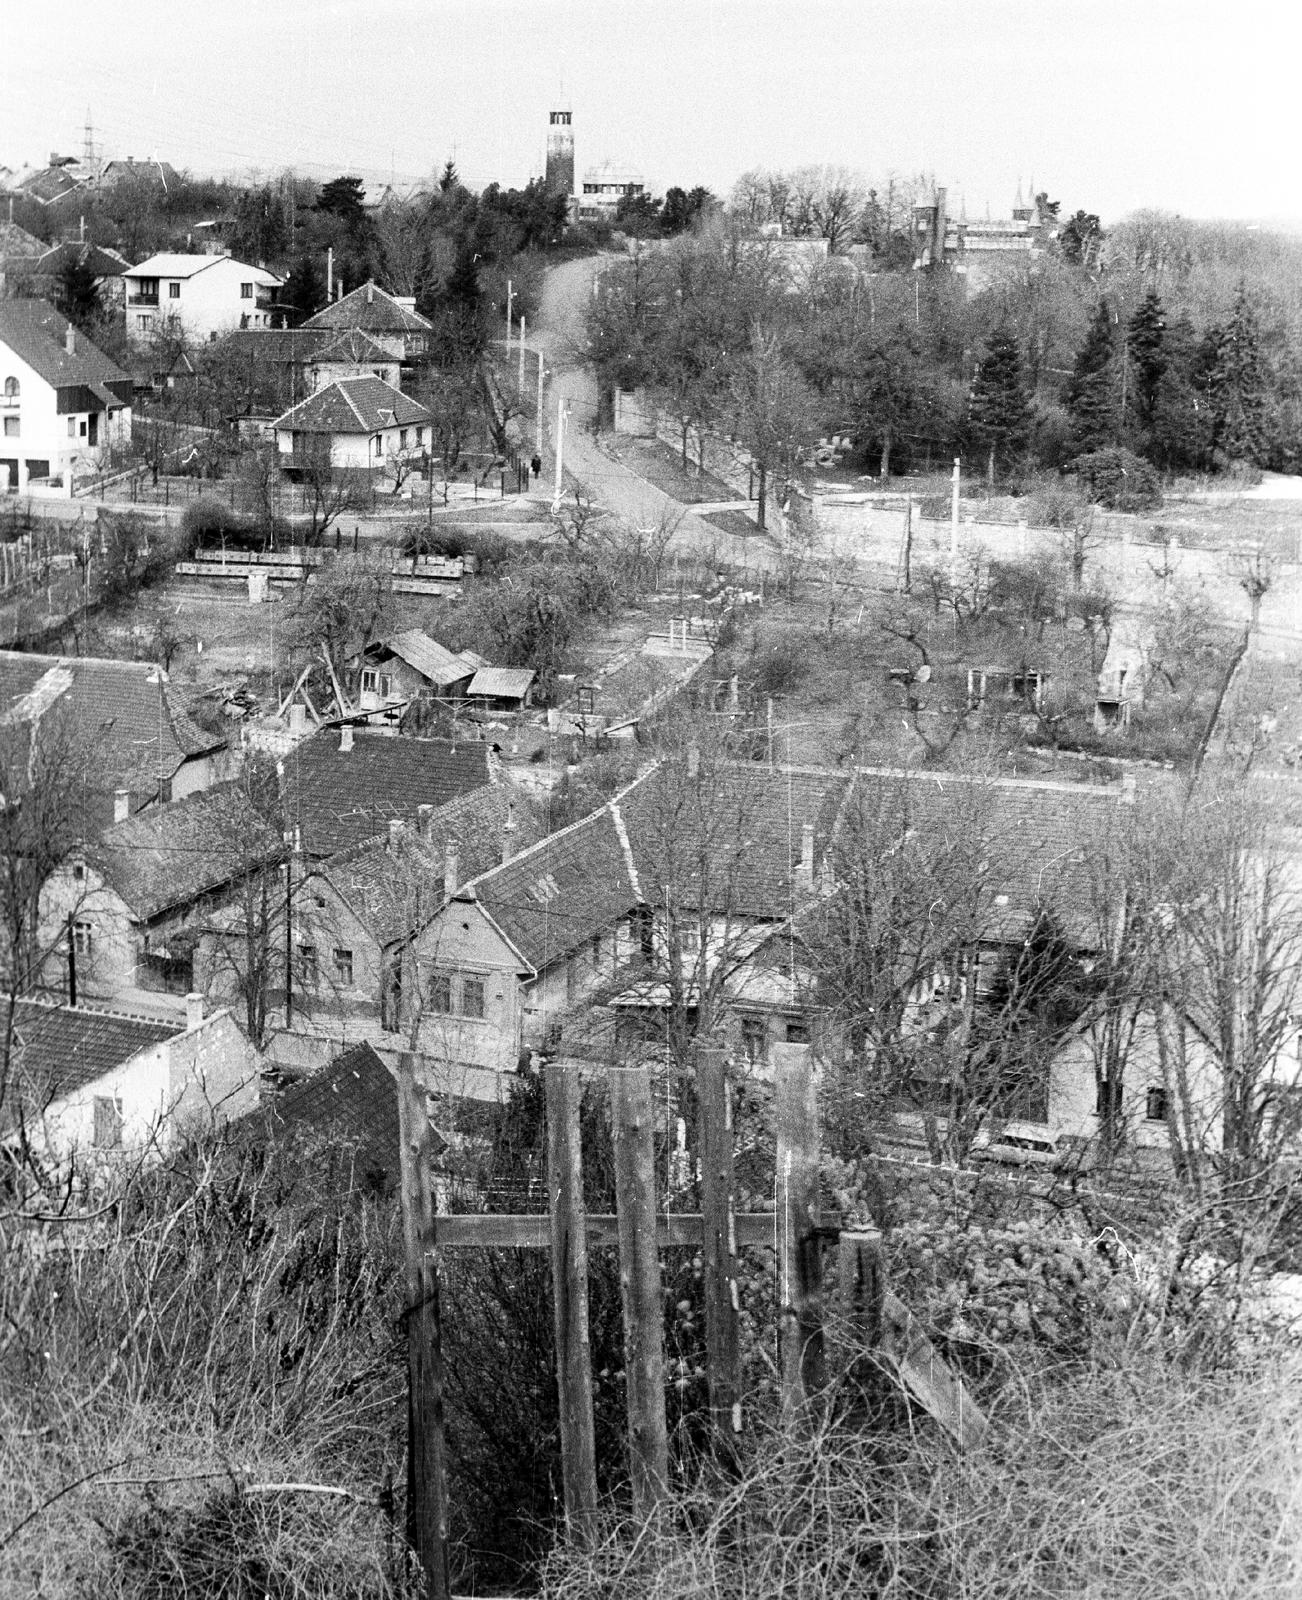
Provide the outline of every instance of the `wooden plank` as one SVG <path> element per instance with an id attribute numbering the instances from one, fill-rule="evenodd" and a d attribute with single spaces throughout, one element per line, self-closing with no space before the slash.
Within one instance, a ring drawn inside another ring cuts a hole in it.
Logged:
<path id="1" fill-rule="evenodd" d="M 653 1515 L 668 1485 L 668 1447 L 664 1387 L 664 1309 L 656 1228 L 653 1115 L 649 1069 L 644 1066 L 609 1069 L 611 1121 L 619 1235 L 620 1284 L 624 1326 L 629 1458 L 634 1519 L 645 1524 Z"/>
<path id="2" fill-rule="evenodd" d="M 579 1116 L 581 1087 L 576 1069 L 554 1062 L 546 1067 L 547 1163 L 564 1502 L 570 1537 L 587 1541 L 595 1531 L 597 1498 L 588 1305 L 588 1261 L 583 1199 Z"/>
<path id="3" fill-rule="evenodd" d="M 784 1043 L 773 1048 L 777 1147 L 779 1334 L 783 1418 L 789 1425 L 802 1419 L 826 1383 L 822 1315 L 822 1241 L 819 1202 L 819 1127 L 810 1046 Z"/>
<path id="4" fill-rule="evenodd" d="M 440 1248 L 551 1248 L 551 1221 L 547 1214 L 499 1214 L 475 1213 L 437 1216 L 434 1220 L 434 1243 Z M 702 1214 L 696 1213 L 659 1214 L 656 1219 L 658 1248 L 700 1246 L 704 1239 Z M 736 1248 L 777 1248 L 776 1213 L 770 1212 L 734 1214 Z M 616 1214 L 587 1214 L 584 1219 L 587 1245 L 618 1247 L 618 1219 Z M 839 1230 L 840 1215 L 831 1212 L 821 1215 L 819 1231 L 824 1238 L 834 1238 Z"/>
<path id="5" fill-rule="evenodd" d="M 963 1449 L 979 1445 L 988 1429 L 987 1420 L 966 1389 L 961 1379 L 937 1352 L 907 1308 L 893 1293 L 887 1291 L 883 1296 L 882 1347 L 894 1359 L 905 1385 L 922 1406 L 953 1436 Z"/>
<path id="6" fill-rule="evenodd" d="M 728 1439 L 742 1431 L 739 1322 L 740 1301 L 737 1268 L 738 1233 L 735 1216 L 731 1092 L 723 1050 L 702 1048 L 697 1057 L 696 1076 L 699 1113 L 698 1141 L 701 1166 L 702 1240 L 709 1401 L 715 1436 Z"/>
<path id="7" fill-rule="evenodd" d="M 401 1198 L 407 1277 L 408 1437 L 407 1536 L 423 1576 L 428 1600 L 446 1600 L 450 1593 L 448 1554 L 448 1513 L 438 1272 L 433 1247 L 433 1223 L 431 1135 L 424 1091 L 416 1084 L 413 1055 L 402 1053 L 398 1077 L 400 1137 Z"/>

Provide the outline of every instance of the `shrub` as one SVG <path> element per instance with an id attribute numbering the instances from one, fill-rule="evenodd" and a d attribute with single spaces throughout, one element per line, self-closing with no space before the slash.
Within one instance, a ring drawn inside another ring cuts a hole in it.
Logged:
<path id="1" fill-rule="evenodd" d="M 1130 512 L 1137 512 L 1155 509 L 1162 504 L 1162 496 L 1156 472 L 1147 461 L 1122 448 L 1111 447 L 1079 456 L 1069 465 L 1092 499 L 1108 509 Z"/>
<path id="2" fill-rule="evenodd" d="M 1073 528 L 1087 508 L 1076 485 L 1059 478 L 1039 479 L 1029 490 L 1024 507 L 1025 519 L 1033 527 L 1058 528 Z"/>
<path id="3" fill-rule="evenodd" d="M 776 696 L 793 692 L 803 681 L 809 669 L 808 646 L 796 640 L 780 639 L 768 643 L 756 650 L 751 663 L 751 673 L 756 692 L 764 696 Z"/>
<path id="4" fill-rule="evenodd" d="M 263 548 L 263 536 L 253 532 L 247 518 L 216 498 L 203 496 L 186 507 L 180 522 L 178 549 L 180 559 L 187 559 L 200 547 L 225 543 L 236 548 Z"/>

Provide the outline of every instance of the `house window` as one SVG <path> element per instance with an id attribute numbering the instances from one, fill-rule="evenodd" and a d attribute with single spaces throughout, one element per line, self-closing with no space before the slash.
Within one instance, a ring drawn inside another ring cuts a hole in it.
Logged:
<path id="1" fill-rule="evenodd" d="M 577 688 L 577 706 L 578 714 L 582 716 L 595 715 L 595 703 L 597 690 L 594 686 L 584 685 Z"/>
<path id="2" fill-rule="evenodd" d="M 4 398 L 6 403 L 11 404 L 17 403 L 20 397 L 20 385 L 19 380 L 13 377 L 7 377 L 4 383 Z"/>
<path id="3" fill-rule="evenodd" d="M 352 949 L 334 948 L 333 955 L 335 978 L 338 983 L 347 987 L 351 987 L 353 983 L 353 954 Z"/>
<path id="4" fill-rule="evenodd" d="M 122 1103 L 120 1098 L 105 1096 L 95 1096 L 93 1106 L 93 1144 L 96 1149 L 111 1149 L 120 1148 L 122 1144 Z"/>
<path id="5" fill-rule="evenodd" d="M 69 437 L 75 438 L 77 435 L 77 419 L 69 416 L 67 429 Z"/>
<path id="6" fill-rule="evenodd" d="M 1096 1116 L 1106 1117 L 1110 1106 L 1114 1119 L 1120 1119 L 1122 1104 L 1122 1085 L 1101 1077 L 1097 1082 L 1096 1091 Z"/>
<path id="7" fill-rule="evenodd" d="M 73 944 L 74 952 L 79 956 L 89 958 L 92 953 L 92 924 L 88 921 L 76 921 L 73 927 Z"/>
<path id="8" fill-rule="evenodd" d="M 767 1028 L 765 1019 L 758 1016 L 743 1016 L 741 1023 L 741 1034 L 743 1050 L 747 1061 L 752 1065 L 762 1063 L 767 1057 Z"/>
<path id="9" fill-rule="evenodd" d="M 180 282 L 169 282 L 168 294 L 170 299 L 176 299 L 180 297 L 181 289 Z"/>
<path id="10" fill-rule="evenodd" d="M 16 416 L 6 416 L 4 419 L 4 436 L 12 438 L 20 437 L 20 419 Z"/>
<path id="11" fill-rule="evenodd" d="M 378 675 L 378 692 L 382 698 L 386 698 L 390 697 L 392 690 L 392 679 L 391 675 L 382 673 Z"/>
<path id="12" fill-rule="evenodd" d="M 315 986 L 318 980 L 318 959 L 316 946 L 310 944 L 299 944 L 298 951 L 300 981 L 306 986 Z"/>
<path id="13" fill-rule="evenodd" d="M 85 880 L 85 865 L 81 862 L 77 862 L 73 864 L 72 873 L 74 880 L 80 882 Z"/>
<path id="14" fill-rule="evenodd" d="M 423 436 L 424 432 L 423 426 L 417 426 L 415 434 L 415 442 L 417 447 L 422 447 L 424 442 Z"/>
<path id="15" fill-rule="evenodd" d="M 402 1000 L 402 954 L 390 954 L 386 961 L 381 1008 L 381 1026 L 385 1031 L 398 1032 L 401 1026 Z"/>
<path id="16" fill-rule="evenodd" d="M 373 670 L 365 670 L 362 672 L 361 683 L 363 692 L 373 693 L 377 692 L 377 673 Z"/>
<path id="17" fill-rule="evenodd" d="M 242 282 L 240 286 L 241 299 L 252 299 L 254 296 L 254 287 L 252 282 Z"/>
<path id="18" fill-rule="evenodd" d="M 798 1044 L 808 1044 L 810 1040 L 809 1028 L 807 1022 L 803 1019 L 788 1019 L 785 1030 L 787 1043 Z"/>
<path id="19" fill-rule="evenodd" d="M 152 329 L 154 320 L 152 314 L 139 314 L 137 317 L 137 327 L 139 332 L 147 332 Z"/>
<path id="20" fill-rule="evenodd" d="M 466 976 L 462 980 L 462 1014 L 470 1018 L 483 1019 L 485 1014 L 485 984 L 482 978 Z"/>
<path id="21" fill-rule="evenodd" d="M 80 423 L 79 430 L 80 436 L 83 438 L 87 436 L 87 421 L 83 419 Z"/>
<path id="22" fill-rule="evenodd" d="M 452 1010 L 451 977 L 445 974 L 435 974 L 431 981 L 429 995 L 430 1010 L 440 1015 L 449 1015 Z"/>
<path id="23" fill-rule="evenodd" d="M 1147 1090 L 1146 1099 L 1146 1119 L 1152 1121 L 1166 1121 L 1168 1115 L 1169 1103 L 1168 1090 L 1163 1086 L 1152 1086 Z"/>
<path id="24" fill-rule="evenodd" d="M 407 450 L 408 438 L 408 430 L 404 428 L 399 431 L 399 449 L 403 451 Z"/>
<path id="25" fill-rule="evenodd" d="M 377 458 L 382 457 L 384 453 L 383 440 L 383 435 L 376 436 L 374 443 L 375 445 L 375 453 Z"/>
<path id="26" fill-rule="evenodd" d="M 638 955 L 645 961 L 649 962 L 654 958 L 653 917 L 650 906 L 640 905 L 635 907 L 630 915 L 630 933 Z"/>

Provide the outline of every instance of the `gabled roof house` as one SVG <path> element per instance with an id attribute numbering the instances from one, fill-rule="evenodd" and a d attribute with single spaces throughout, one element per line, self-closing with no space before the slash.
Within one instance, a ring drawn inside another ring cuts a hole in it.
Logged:
<path id="1" fill-rule="evenodd" d="M 282 465 L 291 468 L 311 462 L 313 452 L 323 441 L 332 466 L 365 470 L 383 470 L 395 459 L 429 447 L 432 416 L 428 409 L 378 377 L 368 375 L 340 379 L 326 384 L 278 418 L 273 425 Z"/>

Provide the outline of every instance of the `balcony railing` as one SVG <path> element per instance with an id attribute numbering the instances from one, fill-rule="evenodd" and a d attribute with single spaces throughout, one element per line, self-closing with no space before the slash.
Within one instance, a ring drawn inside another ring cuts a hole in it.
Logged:
<path id="1" fill-rule="evenodd" d="M 157 307 L 159 303 L 159 294 L 155 293 L 141 293 L 127 296 L 127 306 Z"/>

